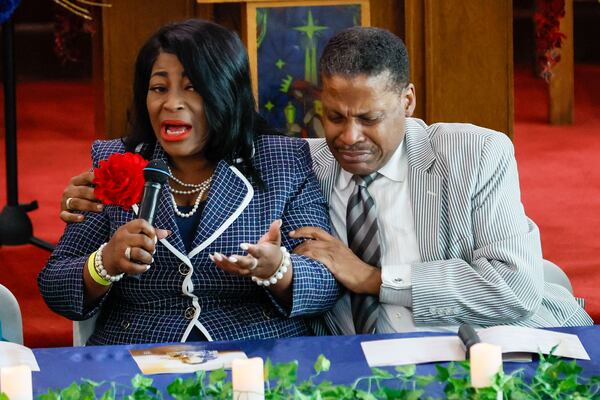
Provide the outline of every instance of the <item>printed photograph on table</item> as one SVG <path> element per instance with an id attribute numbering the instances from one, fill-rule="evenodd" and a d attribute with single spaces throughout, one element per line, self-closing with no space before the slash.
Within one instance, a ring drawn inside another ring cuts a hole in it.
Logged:
<path id="1" fill-rule="evenodd" d="M 170 373 L 189 373 L 202 370 L 207 371 L 223 368 L 227 369 L 231 368 L 231 362 L 236 359 L 247 359 L 246 354 L 240 350 L 208 348 L 203 345 L 165 345 L 136 350 L 130 350 L 130 353 L 143 375 Z"/>
<path id="2" fill-rule="evenodd" d="M 260 112 L 271 125 L 286 132 L 289 136 L 304 137 L 323 137 L 324 133 L 321 118 L 323 114 L 319 90 L 318 61 L 327 42 L 334 34 L 346 28 L 361 25 L 369 25 L 369 1 L 350 2 L 330 1 L 314 2 L 295 2 L 248 3 L 247 17 L 249 38 L 256 37 L 255 48 L 249 42 L 249 50 L 254 82 L 257 82 L 258 99 Z"/>

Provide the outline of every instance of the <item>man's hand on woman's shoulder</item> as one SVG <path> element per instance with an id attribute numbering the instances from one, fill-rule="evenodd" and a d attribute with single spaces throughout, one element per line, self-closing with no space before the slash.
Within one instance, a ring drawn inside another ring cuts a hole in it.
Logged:
<path id="1" fill-rule="evenodd" d="M 85 219 L 83 215 L 79 213 L 83 211 L 94 212 L 102 212 L 103 206 L 95 196 L 93 185 L 94 174 L 90 171 L 86 171 L 76 176 L 72 177 L 68 185 L 64 190 L 62 196 L 60 217 L 63 221 L 68 223 L 77 222 L 81 222 Z"/>

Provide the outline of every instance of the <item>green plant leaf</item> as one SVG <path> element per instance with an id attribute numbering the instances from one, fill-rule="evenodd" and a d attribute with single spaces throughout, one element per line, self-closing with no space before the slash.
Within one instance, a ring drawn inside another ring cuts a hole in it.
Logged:
<path id="1" fill-rule="evenodd" d="M 42 394 L 37 397 L 38 400 L 59 400 L 60 398 L 60 393 L 57 391 L 51 389 L 46 392 L 46 393 Z M 7 396 L 3 393 L 0 396 L 0 398 L 0 400 L 9 400 Z M 6 397 L 4 398 L 1 397 L 3 395 Z"/>
<path id="2" fill-rule="evenodd" d="M 297 382 L 297 374 L 298 362 L 296 360 L 286 363 L 282 363 L 272 366 L 272 374 L 278 381 L 278 386 L 285 388 Z"/>
<path id="3" fill-rule="evenodd" d="M 225 368 L 221 368 L 210 372 L 209 376 L 209 380 L 210 384 L 214 384 L 218 382 L 224 381 L 227 376 L 227 374 L 224 369 Z"/>
<path id="4" fill-rule="evenodd" d="M 377 400 L 377 399 L 372 393 L 365 391 L 360 390 L 355 393 L 356 399 L 363 400 Z"/>
<path id="5" fill-rule="evenodd" d="M 140 374 L 136 374 L 132 380 L 131 381 L 133 388 L 138 389 L 143 389 L 151 387 L 153 383 L 153 379 L 151 378 L 146 377 Z"/>
<path id="6" fill-rule="evenodd" d="M 316 387 L 316 391 L 317 390 L 321 392 L 326 392 L 333 389 L 337 385 L 335 385 L 330 381 L 326 380 L 322 380 Z"/>
<path id="7" fill-rule="evenodd" d="M 80 386 L 80 395 L 79 399 L 82 400 L 94 400 L 96 399 L 95 390 L 96 385 L 94 383 L 90 383 L 90 381 L 84 381 Z"/>
<path id="8" fill-rule="evenodd" d="M 205 378 L 206 374 L 206 371 L 200 370 L 202 371 L 196 371 L 195 374 L 196 380 L 199 382 L 203 382 Z"/>
<path id="9" fill-rule="evenodd" d="M 71 385 L 64 389 L 60 392 L 60 398 L 63 400 L 79 400 L 81 393 L 80 387 L 77 383 L 72 383 Z"/>
<path id="10" fill-rule="evenodd" d="M 90 385 L 95 388 L 100 386 L 104 383 L 102 382 L 98 382 L 88 379 L 81 379 L 81 382 L 86 384 Z"/>
<path id="11" fill-rule="evenodd" d="M 435 365 L 436 371 L 437 372 L 436 379 L 441 382 L 443 382 L 447 381 L 450 376 L 450 373 L 448 368 L 440 365 Z"/>
<path id="12" fill-rule="evenodd" d="M 575 375 L 570 375 L 561 380 L 560 381 L 557 389 L 560 391 L 566 391 L 564 392 L 574 391 L 577 387 L 578 386 L 577 381 L 577 376 Z"/>
<path id="13" fill-rule="evenodd" d="M 390 399 L 406 399 L 407 395 L 408 395 L 409 391 L 405 389 L 398 389 L 386 387 L 383 387 L 376 392 L 376 396 L 379 398 Z"/>
<path id="14" fill-rule="evenodd" d="M 419 375 L 415 376 L 415 380 L 418 387 L 425 387 L 436 381 L 436 377 L 433 375 L 426 375 L 418 376 Z"/>
<path id="15" fill-rule="evenodd" d="M 167 386 L 167 392 L 174 397 L 185 394 L 185 387 L 184 382 L 182 378 L 177 378 Z"/>
<path id="16" fill-rule="evenodd" d="M 293 397 L 296 400 L 312 400 L 312 396 L 304 394 L 297 388 L 294 388 Z"/>
<path id="17" fill-rule="evenodd" d="M 395 370 L 403 377 L 409 379 L 413 377 L 416 373 L 416 365 L 412 364 L 414 365 L 407 365 L 399 366 L 395 367 Z"/>
<path id="18" fill-rule="evenodd" d="M 385 370 L 378 368 L 371 368 L 372 373 L 374 377 L 382 379 L 392 379 L 394 376 L 389 372 Z"/>
<path id="19" fill-rule="evenodd" d="M 404 399 L 409 400 L 416 400 L 420 399 L 423 394 L 424 394 L 424 390 L 413 390 L 409 392 L 408 392 Z"/>
<path id="20" fill-rule="evenodd" d="M 106 390 L 100 398 L 100 400 L 115 400 L 114 390 Z"/>
<path id="21" fill-rule="evenodd" d="M 329 360 L 322 354 L 320 355 L 319 355 L 314 365 L 314 369 L 317 374 L 322 373 L 320 372 L 325 372 L 329 371 L 331 364 Z"/>
<path id="22" fill-rule="evenodd" d="M 328 388 L 324 388 L 320 389 L 323 399 L 331 400 L 354 399 L 354 390 L 350 387 L 346 385 L 332 385 Z"/>

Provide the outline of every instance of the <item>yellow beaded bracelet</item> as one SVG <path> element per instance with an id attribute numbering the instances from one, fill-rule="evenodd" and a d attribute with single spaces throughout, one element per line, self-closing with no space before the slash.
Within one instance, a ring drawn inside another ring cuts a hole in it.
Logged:
<path id="1" fill-rule="evenodd" d="M 97 283 L 103 286 L 109 286 L 112 282 L 101 277 L 96 270 L 94 262 L 95 258 L 97 252 L 93 252 L 88 259 L 87 264 L 89 273 L 92 279 Z"/>

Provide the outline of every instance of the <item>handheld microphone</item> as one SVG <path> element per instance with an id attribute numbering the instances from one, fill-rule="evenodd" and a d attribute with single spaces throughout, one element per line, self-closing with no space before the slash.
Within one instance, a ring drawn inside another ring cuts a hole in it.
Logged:
<path id="1" fill-rule="evenodd" d="M 170 175 L 166 163 L 162 160 L 152 160 L 146 166 L 143 171 L 145 181 L 143 194 L 139 210 L 138 217 L 149 222 L 150 225 L 153 225 L 154 218 L 156 209 L 160 196 L 162 185 L 167 182 Z M 142 277 L 139 275 L 130 275 L 128 276 L 134 279 L 138 280 Z"/>
<path id="2" fill-rule="evenodd" d="M 459 328 L 458 335 L 461 340 L 465 346 L 466 350 L 466 359 L 470 359 L 470 347 L 475 344 L 482 342 L 477 333 L 471 325 L 467 324 L 462 324 Z"/>
<path id="3" fill-rule="evenodd" d="M 145 182 L 143 195 L 140 205 L 139 218 L 143 219 L 149 222 L 152 226 L 156 209 L 160 196 L 162 185 L 166 183 L 170 175 L 166 163 L 162 160 L 151 160 L 143 170 Z"/>

